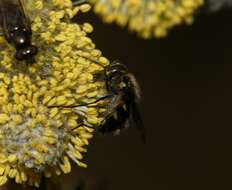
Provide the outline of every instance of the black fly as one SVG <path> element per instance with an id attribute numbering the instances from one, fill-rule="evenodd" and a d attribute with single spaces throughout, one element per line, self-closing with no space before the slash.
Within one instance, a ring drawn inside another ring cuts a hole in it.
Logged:
<path id="1" fill-rule="evenodd" d="M 8 42 L 9 43 L 13 45 L 14 45 L 15 49 L 16 49 L 15 58 L 20 61 L 25 60 L 29 61 L 32 60 L 37 53 L 37 47 L 33 45 L 32 45 L 31 41 L 32 33 L 29 19 L 26 17 L 22 0 L 0 0 L 0 24 L 2 28 L 3 32 L 3 34 Z"/>
<path id="2" fill-rule="evenodd" d="M 103 133 L 108 133 L 119 134 L 121 130 L 128 127 L 133 123 L 139 131 L 144 142 L 145 141 L 146 135 L 145 129 L 140 115 L 138 106 L 140 102 L 141 98 L 140 92 L 140 88 L 133 74 L 129 72 L 126 66 L 114 60 L 110 65 L 106 67 L 105 72 L 106 82 L 106 86 L 109 94 L 108 98 L 110 101 L 107 114 L 106 114 L 105 118 L 99 128 L 99 131 Z"/>

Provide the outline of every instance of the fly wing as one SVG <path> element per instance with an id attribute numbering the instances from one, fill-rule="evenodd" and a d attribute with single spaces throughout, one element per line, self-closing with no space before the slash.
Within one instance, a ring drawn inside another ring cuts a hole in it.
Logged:
<path id="1" fill-rule="evenodd" d="M 143 122 L 140 111 L 139 110 L 139 105 L 135 102 L 134 102 L 130 105 L 131 107 L 131 113 L 132 111 L 131 115 L 132 114 L 130 119 L 131 119 L 137 129 L 138 130 L 142 140 L 145 144 L 146 140 L 146 129 Z"/>
<path id="2" fill-rule="evenodd" d="M 21 8 L 24 15 L 25 20 L 27 27 L 28 25 L 29 30 L 31 30 L 31 22 L 29 18 L 30 18 L 29 15 L 28 6 L 34 6 L 27 0 L 18 0 Z"/>
<path id="3" fill-rule="evenodd" d="M 25 14 L 23 4 L 21 0 L 0 0 L 0 23 L 2 27 L 4 35 L 6 36 L 7 40 L 10 40 L 10 32 L 14 30 L 16 28 L 22 28 L 28 30 L 26 31 L 30 31 L 30 24 L 27 19 Z"/>
<path id="4" fill-rule="evenodd" d="M 130 88 L 126 89 L 128 90 L 127 94 L 129 94 L 130 99 L 126 100 L 128 101 L 129 107 L 131 114 L 130 120 L 132 121 L 139 132 L 142 139 L 145 144 L 146 140 L 146 129 L 143 122 L 140 111 L 139 106 L 141 99 L 141 92 L 140 87 L 135 77 L 132 73 L 130 73 L 126 76 L 129 78 L 129 82 Z"/>

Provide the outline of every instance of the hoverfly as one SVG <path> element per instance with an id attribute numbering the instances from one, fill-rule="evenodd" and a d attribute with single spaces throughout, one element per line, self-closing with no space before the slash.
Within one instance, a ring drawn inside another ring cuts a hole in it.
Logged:
<path id="1" fill-rule="evenodd" d="M 133 123 L 139 131 L 143 141 L 145 142 L 146 134 L 145 128 L 144 128 L 143 124 L 139 110 L 139 104 L 141 100 L 141 95 L 140 88 L 136 79 L 134 75 L 128 71 L 127 67 L 121 63 L 116 61 L 114 61 L 108 65 L 105 70 L 106 85 L 109 95 L 107 98 L 110 100 L 108 111 L 104 119 L 99 128 L 99 131 L 104 134 L 105 133 L 112 133 L 116 135 L 120 133 L 122 129 L 128 128 Z"/>
<path id="2" fill-rule="evenodd" d="M 2 32 L 4 36 L 8 43 L 12 44 L 15 48 L 16 49 L 15 58 L 20 61 L 25 60 L 32 60 L 37 53 L 37 47 L 33 45 L 31 41 L 32 35 L 31 27 L 29 18 L 25 15 L 23 0 L 0 0 L 0 25 L 2 29 Z"/>

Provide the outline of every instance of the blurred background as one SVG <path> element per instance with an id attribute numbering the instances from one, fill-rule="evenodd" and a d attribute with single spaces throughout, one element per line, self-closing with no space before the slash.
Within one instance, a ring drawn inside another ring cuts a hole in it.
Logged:
<path id="1" fill-rule="evenodd" d="M 88 14 L 84 18 L 93 25 L 95 29 L 91 36 L 93 40 L 106 57 L 112 60 L 121 60 L 136 76 L 141 86 L 143 97 L 143 101 L 141 105 L 141 110 L 145 126 L 147 130 L 147 143 L 143 144 L 136 130 L 132 127 L 120 136 L 114 137 L 109 136 L 105 137 L 96 136 L 89 147 L 85 159 L 88 164 L 88 169 L 77 168 L 73 175 L 74 180 L 72 184 L 76 183 L 77 176 L 82 176 L 90 182 L 106 186 L 108 190 L 126 190 L 130 189 L 137 190 L 179 190 L 232 189 L 232 167 L 232 48 L 232 10 L 225 10 L 210 14 L 202 13 L 196 16 L 194 24 L 190 26 L 179 26 L 170 31 L 168 37 L 161 39 L 144 40 L 113 24 L 105 25 L 96 15 Z"/>

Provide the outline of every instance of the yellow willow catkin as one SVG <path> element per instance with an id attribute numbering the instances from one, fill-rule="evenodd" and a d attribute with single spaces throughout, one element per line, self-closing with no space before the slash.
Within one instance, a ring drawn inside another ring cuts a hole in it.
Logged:
<path id="1" fill-rule="evenodd" d="M 94 4 L 94 11 L 100 15 L 101 15 L 103 20 L 108 23 L 115 22 L 123 27 L 128 26 L 129 30 L 137 32 L 141 37 L 145 38 L 158 37 L 156 38 L 167 36 L 168 30 L 179 24 L 184 23 L 191 24 L 193 21 L 193 16 L 196 11 L 204 2 L 204 0 L 88 0 Z"/>
<path id="2" fill-rule="evenodd" d="M 108 60 L 102 56 L 100 51 L 95 48 L 95 44 L 87 37 L 87 33 L 92 32 L 92 26 L 86 23 L 81 25 L 70 21 L 74 15 L 82 14 L 91 8 L 87 3 L 73 8 L 71 0 L 26 0 L 25 9 L 27 13 L 32 21 L 32 41 L 38 48 L 38 53 L 35 57 L 34 63 L 28 64 L 24 61 L 18 61 L 14 58 L 15 48 L 2 37 L 0 37 L 0 185 L 5 184 L 11 177 L 19 184 L 24 183 L 38 187 L 40 183 L 40 179 L 42 174 L 47 177 L 71 172 L 70 159 L 82 167 L 87 167 L 82 161 L 82 153 L 86 151 L 86 146 L 93 133 L 94 129 L 103 120 L 102 109 L 108 105 L 103 101 L 98 102 L 101 104 L 101 112 L 97 106 L 89 108 L 87 104 L 93 102 L 106 95 L 105 81 L 94 81 L 94 74 L 100 72 L 104 72 L 104 66 L 108 65 Z M 78 104 L 83 106 L 69 108 L 68 106 L 76 105 Z"/>

